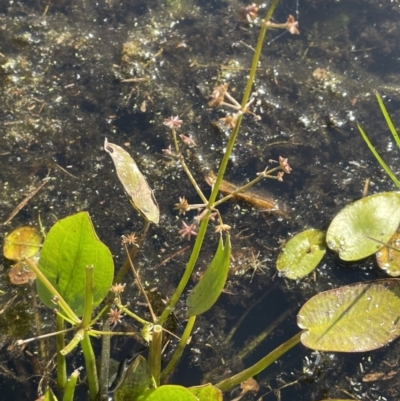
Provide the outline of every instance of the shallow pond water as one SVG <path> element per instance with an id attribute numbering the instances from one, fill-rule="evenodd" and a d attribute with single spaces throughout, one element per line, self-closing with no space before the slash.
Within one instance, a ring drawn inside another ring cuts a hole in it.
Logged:
<path id="1" fill-rule="evenodd" d="M 177 115 L 184 121 L 180 132 L 192 137 L 198 146 L 183 148 L 183 155 L 203 191 L 209 191 L 203 175 L 218 168 L 229 134 L 218 122 L 225 114 L 206 105 L 213 88 L 227 81 L 232 94 L 240 101 L 259 30 L 258 20 L 251 25 L 239 15 L 246 3 L 234 0 L 142 1 L 125 2 L 84 0 L 80 1 L 5 1 L 0 4 L 0 54 L 2 146 L 0 152 L 2 196 L 0 202 L 0 218 L 5 221 L 19 202 L 48 175 L 52 178 L 7 225 L 1 225 L 1 236 L 22 225 L 38 225 L 38 214 L 47 230 L 61 217 L 86 209 L 92 217 L 98 235 L 112 250 L 117 267 L 124 258 L 120 242 L 122 234 L 141 231 L 142 220 L 128 203 L 103 144 L 105 137 L 129 151 L 153 188 L 161 210 L 160 226 L 153 226 L 136 260 L 149 288 L 156 288 L 162 299 L 170 295 L 183 270 L 189 251 L 182 252 L 166 265 L 160 262 L 191 244 L 178 235 L 182 220 L 190 222 L 195 213 L 178 218 L 174 206 L 183 195 L 192 203 L 200 202 L 176 159 L 164 154 L 173 141 L 163 119 Z M 215 378 L 252 363 L 297 332 L 296 314 L 301 304 L 316 293 L 357 281 L 386 277 L 372 259 L 355 264 L 342 264 L 334 254 L 327 255 L 314 275 L 294 283 L 276 276 L 275 261 L 284 240 L 305 228 L 325 229 L 337 212 L 348 203 L 361 197 L 365 179 L 371 178 L 370 193 L 395 189 L 368 151 L 357 130 L 356 121 L 361 123 L 393 171 L 398 173 L 398 155 L 372 93 L 378 88 L 396 125 L 400 120 L 400 3 L 395 1 L 308 1 L 281 1 L 273 20 L 283 23 L 291 13 L 299 20 L 300 35 L 269 31 L 254 86 L 257 96 L 252 110 L 259 118 L 247 114 L 225 178 L 237 185 L 246 183 L 280 155 L 288 158 L 293 171 L 281 182 L 265 179 L 254 188 L 259 194 L 277 200 L 289 218 L 263 212 L 244 202 L 229 202 L 220 207 L 226 223 L 232 227 L 233 260 L 226 290 L 214 309 L 200 318 L 183 365 L 173 380 L 190 385 L 197 383 L 205 373 L 226 362 Z M 255 399 L 317 400 L 350 395 L 359 400 L 400 399 L 396 379 L 363 382 L 366 373 L 392 371 L 399 354 L 397 341 L 383 350 L 361 354 L 318 354 L 299 346 L 257 377 L 261 388 Z M 18 289 L 7 282 L 8 261 L 4 261 L 1 282 L 0 391 L 16 400 L 33 400 L 40 373 L 33 368 L 38 345 L 30 345 L 22 352 L 11 345 L 14 339 L 38 334 L 38 327 L 32 324 L 34 291 L 29 287 Z M 231 358 L 247 342 L 283 313 L 289 314 L 256 351 L 243 361 Z M 218 236 L 210 232 L 197 269 L 201 272 L 211 258 Z M 267 293 L 255 306 L 228 345 L 223 339 L 242 313 Z M 122 359 L 132 343 L 120 339 L 113 350 L 113 358 Z M 43 309 L 43 332 L 49 331 L 54 317 Z M 128 282 L 127 300 L 133 303 L 138 299 L 136 287 Z M 178 326 L 185 313 L 177 311 Z"/>

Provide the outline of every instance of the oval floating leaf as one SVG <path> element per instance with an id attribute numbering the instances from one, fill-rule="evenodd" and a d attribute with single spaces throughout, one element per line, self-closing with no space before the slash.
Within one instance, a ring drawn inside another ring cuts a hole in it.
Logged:
<path id="1" fill-rule="evenodd" d="M 159 224 L 159 208 L 152 191 L 143 175 L 140 171 L 136 163 L 129 154 L 129 153 L 119 146 L 108 142 L 106 137 L 104 145 L 104 148 L 110 155 L 114 163 L 118 177 L 133 205 L 145 219 L 156 224 Z"/>
<path id="2" fill-rule="evenodd" d="M 36 228 L 27 226 L 25 227 L 21 227 L 11 232 L 5 239 L 3 251 L 4 257 L 11 260 L 16 261 L 20 261 L 23 257 L 30 258 L 34 256 L 40 249 L 41 244 L 42 240 L 42 236 Z"/>
<path id="3" fill-rule="evenodd" d="M 77 316 L 81 316 L 84 308 L 86 272 L 86 266 L 94 265 L 93 307 L 98 306 L 107 294 L 112 283 L 114 271 L 112 256 L 109 250 L 98 238 L 93 227 L 88 213 L 82 212 L 65 218 L 57 222 L 50 230 L 43 245 L 39 263 L 39 268 L 73 310 Z M 37 286 L 39 296 L 43 303 L 51 309 L 55 306 L 50 293 L 38 279 Z"/>
<path id="4" fill-rule="evenodd" d="M 223 245 L 222 238 L 220 238 L 217 250 L 210 264 L 206 270 L 202 278 L 194 288 L 187 298 L 186 303 L 188 307 L 186 314 L 188 317 L 198 315 L 203 313 L 212 307 L 220 295 L 224 287 L 227 277 L 229 269 L 231 247 L 229 235 L 226 236 L 225 246 Z"/>
<path id="5" fill-rule="evenodd" d="M 296 235 L 288 241 L 280 253 L 277 260 L 277 270 L 282 273 L 283 276 L 290 279 L 298 279 L 303 277 L 313 271 L 326 253 L 325 236 L 325 232 L 314 229 L 309 229 Z"/>
<path id="6" fill-rule="evenodd" d="M 215 387 L 210 384 L 206 384 L 200 386 L 190 387 L 187 389 L 191 392 L 196 396 L 199 401 L 223 401 L 223 396 L 221 390 Z"/>
<path id="7" fill-rule="evenodd" d="M 154 387 L 153 385 L 153 381 L 150 369 L 146 360 L 143 356 L 139 355 L 134 361 L 127 369 L 124 375 L 124 378 L 122 382 L 119 387 L 115 390 L 113 400 L 116 401 L 135 401 L 141 396 L 148 390 Z"/>
<path id="8" fill-rule="evenodd" d="M 16 264 L 12 266 L 8 273 L 9 277 L 11 283 L 15 285 L 21 285 L 26 284 L 30 282 L 32 282 L 36 279 L 36 275 L 35 274 L 28 266 L 25 261 L 21 261 Z"/>
<path id="9" fill-rule="evenodd" d="M 341 210 L 331 223 L 327 233 L 327 244 L 329 248 L 338 252 L 341 259 L 348 261 L 358 260 L 374 254 L 383 245 L 373 240 L 375 239 L 382 242 L 388 242 L 396 230 L 400 222 L 400 193 L 396 192 L 387 192 L 372 195 L 359 200 Z"/>
<path id="10" fill-rule="evenodd" d="M 198 401 L 198 398 L 194 395 L 187 389 L 184 387 L 176 385 L 163 385 L 154 390 L 150 392 L 142 398 L 140 398 L 140 401 Z"/>
<path id="11" fill-rule="evenodd" d="M 397 277 L 400 276 L 400 232 L 396 232 L 392 237 L 388 243 L 389 246 L 383 246 L 376 254 L 377 263 L 381 269 L 385 270 L 387 274 L 393 277 Z"/>
<path id="12" fill-rule="evenodd" d="M 389 343 L 400 335 L 400 280 L 392 279 L 386 279 L 346 286 L 318 294 L 305 303 L 299 312 L 297 318 L 297 322 L 300 328 L 308 330 L 301 335 L 301 342 L 307 347 L 317 350 L 335 352 L 358 352 L 367 351 L 379 348 Z"/>

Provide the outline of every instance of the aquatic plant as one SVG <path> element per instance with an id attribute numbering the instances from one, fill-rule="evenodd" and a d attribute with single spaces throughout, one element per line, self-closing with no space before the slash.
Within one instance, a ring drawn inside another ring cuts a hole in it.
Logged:
<path id="1" fill-rule="evenodd" d="M 217 201 L 227 164 L 239 132 L 243 116 L 251 113 L 251 89 L 266 29 L 273 26 L 269 21 L 277 1 L 274 1 L 263 22 L 247 86 L 241 103 L 234 99 L 227 85 L 218 85 L 213 91 L 209 105 L 215 107 L 222 105 L 232 108 L 235 113 L 220 120 L 233 131 L 217 175 L 211 179 L 212 193 L 207 199 L 191 174 L 180 149 L 177 132 L 183 122 L 178 116 L 166 119 L 164 124 L 170 128 L 175 148 L 174 152 L 179 159 L 202 203 L 191 206 L 183 196 L 175 206 L 180 215 L 195 208 L 201 211 L 192 224 L 184 223 L 179 235 L 186 237 L 195 236 L 196 240 L 184 273 L 179 284 L 162 313 L 158 317 L 153 311 L 134 265 L 134 257 L 150 223 L 159 223 L 159 211 L 151 189 L 128 153 L 117 145 L 105 141 L 105 149 L 113 158 L 118 176 L 133 205 L 145 219 L 145 227 L 141 236 L 129 235 L 122 237 L 127 259 L 110 286 L 115 271 L 109 249 L 98 240 L 87 213 L 79 213 L 61 220 L 51 229 L 44 243 L 38 268 L 27 254 L 21 258 L 37 273 L 38 293 L 43 302 L 57 312 L 57 373 L 59 386 L 64 389 L 64 401 L 72 400 L 77 377 L 76 371 L 67 379 L 65 355 L 80 343 L 85 358 L 89 398 L 107 397 L 111 392 L 115 400 L 222 400 L 221 392 L 240 384 L 245 391 L 256 391 L 257 386 L 251 383 L 251 377 L 257 374 L 294 346 L 300 342 L 313 349 L 341 351 L 362 351 L 382 346 L 399 335 L 395 313 L 398 308 L 398 287 L 396 282 L 388 280 L 375 283 L 361 283 L 320 294 L 306 303 L 299 312 L 298 321 L 303 330 L 285 342 L 252 366 L 215 384 L 188 388 L 164 384 L 178 362 L 191 334 L 197 316 L 211 308 L 223 289 L 229 268 L 231 248 L 229 228 L 217 208 L 224 201 L 243 194 L 252 185 L 264 178 L 282 179 L 291 169 L 286 158 L 281 157 L 277 167 L 262 172 L 252 181 L 242 188 L 229 188 L 225 197 Z M 168 330 L 164 326 L 186 287 L 199 256 L 210 219 L 218 219 L 216 230 L 220 235 L 215 254 L 201 279 L 186 299 L 188 320 L 172 358 L 165 368 L 161 368 L 161 349 L 163 334 Z M 148 360 L 137 354 L 121 362 L 115 379 L 110 388 L 108 383 L 109 347 L 109 335 L 136 335 L 106 330 L 108 325 L 116 325 L 124 313 L 142 325 L 142 337 L 150 343 Z M 130 267 L 149 306 L 151 321 L 145 320 L 131 311 L 123 302 L 123 278 Z M 324 239 L 320 232 L 313 231 L 299 241 L 301 259 L 296 254 L 295 265 L 310 259 L 315 265 L 324 254 Z M 98 376 L 90 336 L 104 337 L 100 376 Z M 297 34 L 297 24 L 292 17 L 284 24 L 274 24 Z M 372 320 L 372 325 L 359 325 L 359 331 L 354 331 L 354 321 Z M 74 337 L 68 344 L 64 344 L 63 333 L 67 331 L 74 332 Z M 182 134 L 180 138 L 185 145 L 194 146 L 191 138 Z M 247 18 L 252 19 L 257 11 L 254 5 L 247 11 Z M 373 241 L 364 234 L 353 230 L 353 235 L 362 237 L 364 241 Z M 339 239 L 339 251 L 347 250 L 346 243 Z M 101 305 L 104 300 L 106 305 L 93 317 L 95 307 Z M 381 323 L 390 330 L 375 331 Z M 283 261 L 281 272 L 287 272 L 287 261 Z M 47 399 L 56 399 L 49 389 L 46 394 Z M 394 314 L 382 314 L 382 308 L 391 310 Z M 101 331 L 92 327 L 101 320 Z M 380 334 L 379 341 L 368 333 Z M 65 321 L 71 326 L 67 330 L 63 328 Z M 106 296 L 111 286 L 111 296 Z"/>

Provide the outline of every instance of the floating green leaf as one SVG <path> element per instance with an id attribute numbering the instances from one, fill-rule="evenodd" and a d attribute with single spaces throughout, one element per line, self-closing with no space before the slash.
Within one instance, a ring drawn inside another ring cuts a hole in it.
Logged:
<path id="1" fill-rule="evenodd" d="M 229 235 L 226 236 L 225 246 L 223 245 L 222 238 L 220 238 L 217 250 L 211 262 L 203 276 L 199 282 L 194 288 L 187 298 L 186 303 L 188 307 L 187 314 L 188 317 L 198 315 L 203 313 L 212 307 L 220 295 L 224 287 L 227 277 L 229 269 L 231 247 Z"/>
<path id="2" fill-rule="evenodd" d="M 215 387 L 210 384 L 206 384 L 206 385 L 197 386 L 188 388 L 188 390 L 192 392 L 197 398 L 200 401 L 223 401 L 223 396 L 221 390 Z"/>
<path id="3" fill-rule="evenodd" d="M 372 282 L 354 284 L 318 294 L 305 303 L 298 314 L 297 321 L 300 328 L 308 330 L 302 334 L 301 341 L 305 346 L 316 350 L 335 352 L 359 352 L 373 350 L 386 345 L 400 335 L 400 280 L 392 279 L 385 279 Z"/>
<path id="4" fill-rule="evenodd" d="M 57 222 L 50 230 L 43 245 L 39 263 L 39 268 L 77 315 L 81 317 L 84 307 L 86 270 L 86 266 L 93 265 L 94 269 L 93 307 L 98 306 L 107 294 L 112 283 L 114 271 L 112 256 L 109 250 L 98 238 L 93 227 L 88 213 L 82 212 L 65 218 Z M 55 308 L 52 296 L 43 284 L 37 279 L 37 287 L 39 296 L 44 304 L 50 308 Z"/>
<path id="5" fill-rule="evenodd" d="M 277 260 L 277 270 L 283 274 L 286 278 L 293 279 L 298 279 L 303 277 L 313 271 L 326 253 L 325 236 L 325 232 L 314 229 L 309 229 L 298 234 L 288 241 L 280 253 Z"/>
<path id="6" fill-rule="evenodd" d="M 121 384 L 114 393 L 113 401 L 135 401 L 149 389 L 153 388 L 153 381 L 151 375 L 150 369 L 146 360 L 143 356 L 139 355 L 134 361 L 127 369 L 124 375 L 124 378 Z"/>
<path id="7" fill-rule="evenodd" d="M 163 385 L 154 390 L 151 391 L 143 397 L 140 398 L 140 401 L 199 401 L 199 399 L 188 390 L 184 387 L 176 385 Z"/>
<path id="8" fill-rule="evenodd" d="M 129 153 L 119 146 L 108 142 L 106 137 L 105 141 L 104 148 L 110 155 L 114 163 L 118 177 L 131 201 L 132 205 L 136 208 L 145 219 L 156 224 L 159 224 L 159 208 L 152 191 L 143 175 L 140 171 L 136 163 L 129 154 Z"/>
<path id="9" fill-rule="evenodd" d="M 377 263 L 381 269 L 385 270 L 387 274 L 393 277 L 399 277 L 400 275 L 400 232 L 396 231 L 388 243 L 387 246 L 383 246 L 376 254 Z"/>
<path id="10" fill-rule="evenodd" d="M 3 251 L 4 257 L 13 261 L 20 261 L 23 257 L 30 258 L 34 256 L 40 249 L 41 244 L 42 240 L 42 236 L 37 229 L 33 227 L 25 226 L 14 230 L 10 234 L 6 236 L 4 243 Z"/>
<path id="11" fill-rule="evenodd" d="M 386 192 L 372 195 L 359 200 L 341 210 L 331 223 L 328 230 L 326 240 L 328 246 L 333 250 L 338 252 L 341 259 L 348 261 L 352 261 L 361 259 L 371 255 L 378 251 L 383 245 L 373 240 L 375 239 L 382 242 L 387 243 L 394 233 L 399 225 L 400 221 L 400 193 L 396 192 Z"/>

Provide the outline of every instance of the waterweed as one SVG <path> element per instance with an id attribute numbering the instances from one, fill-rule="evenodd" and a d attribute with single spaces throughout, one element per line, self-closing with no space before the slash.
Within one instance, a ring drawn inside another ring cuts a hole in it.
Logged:
<path id="1" fill-rule="evenodd" d="M 151 341 L 148 361 L 138 356 L 126 370 L 122 367 L 122 380 L 114 395 L 115 400 L 125 398 L 127 393 L 131 399 L 175 399 L 180 396 L 184 400 L 203 399 L 222 399 L 218 389 L 225 390 L 244 382 L 268 366 L 289 349 L 299 342 L 305 332 L 299 333 L 248 369 L 218 383 L 213 387 L 184 389 L 183 387 L 158 385 L 166 379 L 178 361 L 194 327 L 197 314 L 203 312 L 208 305 L 204 306 L 198 299 L 204 302 L 204 290 L 199 285 L 193 308 L 199 301 L 200 311 L 188 316 L 188 321 L 174 355 L 165 369 L 161 372 L 161 347 L 164 324 L 175 307 L 189 280 L 201 249 L 209 220 L 216 217 L 221 237 L 214 259 L 209 266 L 224 265 L 224 275 L 229 265 L 230 247 L 229 228 L 216 207 L 223 200 L 216 200 L 231 152 L 238 134 L 243 115 L 249 114 L 251 88 L 261 46 L 272 10 L 271 8 L 262 24 L 260 38 L 257 46 L 249 81 L 241 104 L 237 105 L 231 100 L 237 111 L 229 120 L 228 126 L 233 130 L 209 198 L 205 197 L 187 167 L 178 142 L 176 131 L 183 122 L 177 117 L 172 117 L 168 123 L 172 133 L 176 154 L 202 202 L 192 206 L 181 197 L 179 212 L 192 208 L 201 209 L 197 221 L 183 227 L 183 234 L 196 236 L 194 247 L 182 279 L 163 312 L 158 317 L 153 314 L 152 321 L 148 321 L 134 314 L 114 292 L 112 300 L 92 319 L 93 307 L 107 297 L 104 288 L 99 289 L 95 278 L 98 273 L 98 263 L 95 253 L 93 263 L 81 262 L 80 273 L 85 272 L 79 278 L 80 283 L 72 286 L 82 289 L 82 283 L 85 283 L 83 291 L 71 298 L 68 289 L 67 294 L 61 294 L 55 287 L 64 281 L 64 271 L 60 273 L 58 265 L 51 280 L 37 268 L 38 279 L 48 291 L 44 297 L 47 305 L 56 306 L 60 322 L 67 321 L 73 326 L 67 330 L 76 331 L 73 341 L 65 347 L 59 347 L 57 366 L 60 386 L 66 389 L 64 399 L 68 400 L 73 398 L 69 385 L 65 380 L 66 373 L 63 355 L 69 352 L 80 342 L 85 356 L 90 400 L 95 399 L 98 394 L 107 396 L 108 386 L 108 376 L 102 373 L 98 382 L 89 336 L 100 335 L 104 337 L 127 333 L 116 333 L 105 329 L 107 323 L 117 323 L 122 313 L 128 314 L 142 325 L 142 336 Z M 272 170 L 262 171 L 255 180 L 266 178 L 283 179 L 282 172 L 289 173 L 290 167 L 286 158 L 281 157 L 279 166 L 273 172 L 278 174 L 271 177 Z M 135 275 L 133 260 L 138 245 L 146 233 L 146 228 L 139 241 L 132 238 L 123 239 L 126 245 L 132 242 L 125 266 L 131 267 Z M 300 311 L 301 325 L 310 331 L 307 321 L 316 311 L 324 311 L 324 305 L 320 304 L 309 308 L 312 312 Z M 81 226 L 90 226 L 88 215 L 79 214 L 71 217 L 67 223 L 75 225 L 75 219 L 79 219 Z M 204 288 L 206 280 L 215 281 L 214 269 L 208 268 L 201 282 Z M 100 280 L 109 287 L 109 277 L 113 270 L 112 263 L 105 267 L 107 279 Z M 105 316 L 109 316 L 101 330 L 96 330 L 91 327 Z M 124 274 L 121 269 L 113 287 L 121 289 Z M 331 328 L 337 323 L 336 318 L 325 323 L 324 330 L 332 332 Z M 50 236 L 45 242 L 45 246 L 55 254 L 55 248 Z M 89 251 L 78 243 L 79 255 L 89 256 Z M 243 187 L 235 190 L 224 199 L 224 201 L 243 191 Z M 222 290 L 224 279 L 220 281 L 214 293 L 218 295 Z M 390 282 L 381 286 L 389 290 L 395 288 Z M 107 358 L 103 358 L 102 367 L 107 366 L 109 362 Z M 359 286 L 356 291 L 352 291 L 356 297 L 360 297 Z M 70 239 L 62 230 L 60 237 Z M 347 313 L 352 307 L 345 305 L 344 309 Z M 141 209 L 144 218 L 153 216 L 145 213 Z M 147 228 L 151 221 L 147 219 L 145 224 Z M 43 256 L 43 264 L 46 260 L 46 251 Z M 76 269 L 76 260 L 71 265 Z M 110 309 L 110 304 L 114 304 L 114 309 Z M 144 202 L 139 209 L 146 207 Z M 337 313 L 344 313 L 341 308 Z M 88 233 L 83 237 L 91 237 Z M 76 228 L 73 232 L 76 238 Z M 144 297 L 146 292 L 142 290 Z"/>

